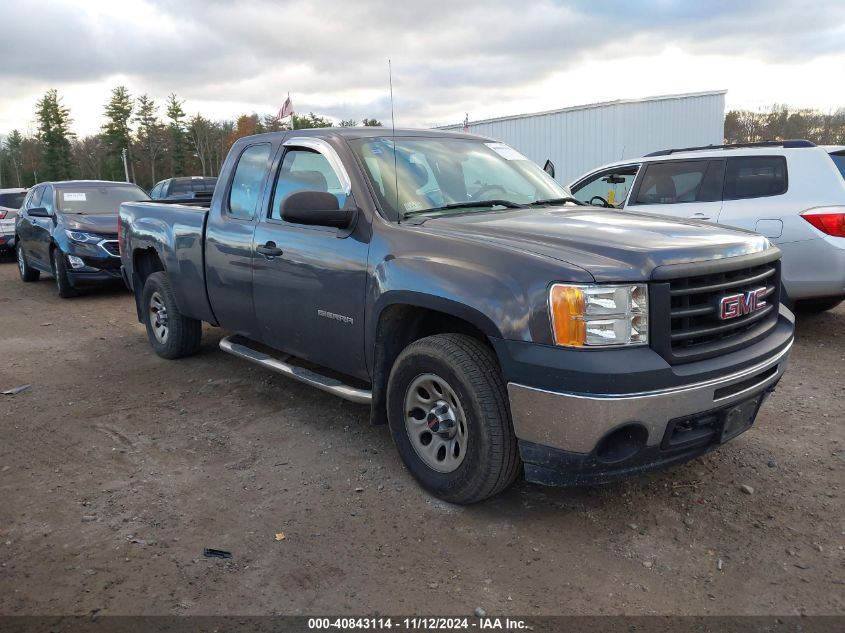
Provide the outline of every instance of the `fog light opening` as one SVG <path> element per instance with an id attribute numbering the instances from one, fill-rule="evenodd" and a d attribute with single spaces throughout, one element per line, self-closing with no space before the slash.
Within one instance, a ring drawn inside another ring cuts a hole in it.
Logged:
<path id="1" fill-rule="evenodd" d="M 606 463 L 618 463 L 632 458 L 645 447 L 648 437 L 648 430 L 639 424 L 629 424 L 614 431 L 602 439 L 596 448 L 596 458 L 600 461 Z"/>
<path id="2" fill-rule="evenodd" d="M 85 264 L 83 260 L 79 257 L 71 255 L 69 255 L 68 260 L 71 265 L 72 269 L 77 269 L 84 268 Z"/>

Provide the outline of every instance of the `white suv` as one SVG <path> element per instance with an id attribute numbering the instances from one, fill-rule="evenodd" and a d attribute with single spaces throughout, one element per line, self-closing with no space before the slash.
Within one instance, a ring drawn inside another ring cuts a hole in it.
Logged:
<path id="1" fill-rule="evenodd" d="M 583 176 L 569 186 L 575 198 L 590 204 L 710 222 L 751 230 L 766 236 L 783 251 L 782 274 L 784 302 L 803 310 L 818 311 L 830 309 L 845 299 L 845 146 L 821 147 L 803 140 L 660 150 L 638 159 L 617 162 L 597 169 Z"/>

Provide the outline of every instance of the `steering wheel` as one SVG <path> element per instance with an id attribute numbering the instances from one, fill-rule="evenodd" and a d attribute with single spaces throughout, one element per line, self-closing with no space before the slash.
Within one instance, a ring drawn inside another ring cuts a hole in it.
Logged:
<path id="1" fill-rule="evenodd" d="M 594 195 L 589 201 L 590 205 L 597 206 L 599 205 L 593 205 L 593 200 L 599 200 L 602 204 L 603 207 L 608 208 L 616 208 L 609 203 L 606 199 L 598 195 Z"/>
<path id="2" fill-rule="evenodd" d="M 476 200 L 482 200 L 482 194 L 483 194 L 489 191 L 498 190 L 503 194 L 507 193 L 506 192 L 505 188 L 500 185 L 485 185 L 474 194 L 473 199 Z"/>

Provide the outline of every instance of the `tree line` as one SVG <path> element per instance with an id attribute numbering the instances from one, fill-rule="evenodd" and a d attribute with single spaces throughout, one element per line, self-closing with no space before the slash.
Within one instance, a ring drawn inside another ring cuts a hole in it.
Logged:
<path id="1" fill-rule="evenodd" d="M 71 131 L 72 117 L 55 89 L 48 90 L 36 104 L 34 132 L 26 135 L 15 129 L 0 141 L 0 187 L 29 187 L 37 182 L 77 178 L 85 179 L 126 180 L 126 171 L 130 180 L 149 190 L 159 179 L 185 175 L 198 176 L 217 175 L 229 149 L 238 138 L 259 133 L 287 129 L 292 125 L 297 129 L 335 126 L 330 119 L 310 113 L 303 115 L 294 114 L 292 120 L 280 121 L 274 115 L 244 114 L 234 120 L 213 121 L 198 113 L 188 116 L 177 94 L 170 94 L 161 106 L 145 93 L 135 97 L 123 85 L 112 89 L 110 98 L 103 111 L 105 121 L 99 133 L 80 138 Z M 746 143 L 766 140 L 805 139 L 821 144 L 845 144 L 845 108 L 827 113 L 814 109 L 796 109 L 780 104 L 759 110 L 730 110 L 724 118 L 724 139 L 726 143 Z M 338 122 L 340 126 L 382 126 L 381 121 L 365 118 L 360 122 L 346 118 Z"/>
<path id="2" fill-rule="evenodd" d="M 845 108 L 827 113 L 814 109 L 804 108 L 796 109 L 779 103 L 770 107 L 755 111 L 747 110 L 732 110 L 726 114 L 724 128 L 725 143 L 748 143 L 768 140 L 805 139 L 820 145 L 825 144 L 838 145 L 845 144 Z"/>
<path id="3" fill-rule="evenodd" d="M 34 130 L 26 135 L 15 129 L 0 141 L 0 187 L 29 187 L 38 182 L 73 179 L 97 179 L 122 181 L 128 179 L 149 190 L 159 179 L 180 176 L 217 176 L 228 151 L 236 139 L 253 134 L 288 129 L 292 126 L 297 129 L 335 126 L 330 119 L 310 113 L 280 121 L 274 115 L 244 114 L 234 120 L 213 121 L 198 113 L 188 116 L 184 109 L 184 101 L 171 93 L 161 105 L 144 93 L 135 98 L 124 85 L 113 89 L 103 112 L 105 121 L 99 133 L 82 137 L 73 134 L 71 113 L 55 89 L 48 90 L 36 105 Z M 373 118 L 366 118 L 361 121 L 346 119 L 339 122 L 340 126 L 381 126 L 381 122 Z"/>

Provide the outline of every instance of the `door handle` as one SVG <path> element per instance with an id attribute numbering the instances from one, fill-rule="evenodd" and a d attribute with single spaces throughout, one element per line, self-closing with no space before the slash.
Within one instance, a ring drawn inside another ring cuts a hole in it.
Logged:
<path id="1" fill-rule="evenodd" d="M 269 241 L 265 244 L 257 247 L 256 250 L 259 253 L 269 258 L 283 255 L 283 250 L 277 247 L 275 243 L 271 241 Z"/>
<path id="2" fill-rule="evenodd" d="M 709 220 L 711 216 L 705 215 L 707 214 L 701 212 L 697 212 L 689 216 L 690 218 L 695 219 Z"/>

